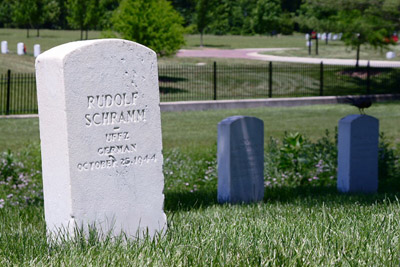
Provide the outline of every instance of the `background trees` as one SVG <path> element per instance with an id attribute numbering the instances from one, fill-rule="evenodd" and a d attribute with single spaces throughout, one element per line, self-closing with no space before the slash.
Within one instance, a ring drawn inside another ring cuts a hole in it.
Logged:
<path id="1" fill-rule="evenodd" d="M 121 37 L 138 42 L 153 49 L 155 51 L 161 55 L 169 55 L 173 53 L 183 45 L 184 41 L 183 35 L 184 31 L 183 25 L 183 19 L 178 12 L 174 10 L 171 4 L 165 0 L 149 0 L 145 1 L 137 0 L 122 0 L 122 1 L 112 17 L 112 24 L 114 30 L 121 34 Z"/>

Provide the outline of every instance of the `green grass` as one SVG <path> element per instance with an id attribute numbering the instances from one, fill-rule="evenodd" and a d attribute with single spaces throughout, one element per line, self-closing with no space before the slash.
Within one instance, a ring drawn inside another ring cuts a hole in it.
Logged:
<path id="1" fill-rule="evenodd" d="M 203 37 L 204 47 L 209 48 L 233 49 L 240 48 L 290 48 L 303 47 L 305 44 L 304 35 L 296 33 L 296 34 L 287 36 L 281 35 L 273 37 L 267 36 L 250 36 L 228 35 L 219 36 L 215 35 L 204 35 Z M 190 49 L 198 49 L 200 45 L 200 35 L 188 35 L 185 38 L 187 44 L 183 48 Z"/>
<path id="2" fill-rule="evenodd" d="M 339 195 L 334 187 L 266 187 L 263 203 L 247 205 L 218 205 L 216 198 L 216 166 L 215 159 L 217 131 L 217 123 L 227 116 L 236 115 L 256 116 L 264 120 L 265 136 L 282 137 L 284 131 L 301 132 L 313 140 L 320 139 L 326 129 L 333 131 L 339 119 L 347 114 L 356 112 L 355 108 L 345 105 L 318 105 L 289 108 L 265 108 L 174 113 L 162 112 L 162 128 L 164 152 L 166 163 L 165 211 L 168 218 L 168 230 L 164 236 L 157 236 L 155 240 L 147 239 L 140 242 L 116 240 L 99 241 L 95 237 L 87 240 L 79 238 L 59 244 L 47 245 L 43 207 L 41 203 L 0 208 L 0 265 L 39 266 L 107 266 L 111 265 L 150 266 L 309 266 L 398 266 L 400 257 L 400 209 L 399 194 L 382 191 L 373 195 Z M 11 148 L 15 151 L 23 151 L 29 143 L 38 141 L 38 119 L 0 119 L 0 151 Z M 399 143 L 400 111 L 398 103 L 373 104 L 367 113 L 380 119 L 381 129 L 395 143 Z M 31 161 L 28 157 L 27 164 L 32 166 Z M 194 184 L 200 187 L 196 191 Z"/>
<path id="3" fill-rule="evenodd" d="M 8 48 L 10 52 L 8 55 L 0 54 L 0 73 L 3 73 L 10 69 L 14 72 L 26 73 L 27 72 L 34 72 L 33 44 L 41 44 L 41 51 L 43 52 L 51 48 L 67 42 L 76 41 L 80 39 L 80 31 L 54 30 L 40 30 L 40 37 L 36 37 L 36 31 L 30 31 L 30 38 L 26 38 L 26 30 L 20 29 L 0 29 L 0 41 L 4 40 L 8 42 Z M 23 42 L 27 48 L 27 55 L 23 56 L 17 56 L 17 42 Z M 89 38 L 94 39 L 100 37 L 100 32 L 96 31 L 89 31 Z"/>
<path id="4" fill-rule="evenodd" d="M 293 192 L 275 191 L 266 191 L 266 202 L 261 204 L 229 206 L 215 204 L 215 196 L 210 200 L 200 194 L 190 194 L 191 201 L 206 201 L 206 204 L 183 209 L 178 202 L 167 202 L 165 209 L 168 216 L 169 228 L 166 235 L 154 241 L 147 239 L 141 242 L 105 242 L 77 240 L 49 247 L 46 243 L 43 211 L 42 207 L 0 209 L 0 232 L 2 236 L 0 240 L 0 265 L 67 266 L 108 266 L 112 265 L 147 266 L 329 266 L 397 266 L 399 262 L 399 249 L 400 205 L 398 200 L 394 195 L 356 196 L 339 195 L 332 190 L 325 190 L 321 192 L 314 190 L 298 190 Z M 166 199 L 183 197 L 167 193 Z"/>
<path id="5" fill-rule="evenodd" d="M 204 151 L 216 145 L 217 133 L 217 123 L 228 116 L 239 115 L 255 116 L 263 120 L 265 129 L 266 143 L 269 136 L 281 138 L 285 131 L 290 132 L 299 132 L 314 140 L 320 138 L 327 128 L 333 133 L 339 119 L 349 114 L 359 113 L 357 109 L 348 105 L 336 104 L 338 105 L 323 105 L 292 107 L 288 108 L 284 107 L 270 107 L 246 109 L 220 110 L 181 112 L 162 112 L 162 123 L 163 145 L 166 150 L 177 148 L 184 150 Z M 9 148 L 13 150 L 19 150 L 23 148 L 28 141 L 39 141 L 38 119 L 0 119 L 0 152 Z M 400 137 L 397 132 L 400 132 L 400 105 L 397 101 L 393 103 L 376 103 L 365 112 L 380 119 L 380 128 L 393 143 L 400 143 Z"/>

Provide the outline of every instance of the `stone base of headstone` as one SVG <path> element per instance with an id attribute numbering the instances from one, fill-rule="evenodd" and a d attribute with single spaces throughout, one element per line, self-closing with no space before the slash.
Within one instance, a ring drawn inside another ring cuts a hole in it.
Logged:
<path id="1" fill-rule="evenodd" d="M 218 124 L 218 202 L 223 203 L 247 203 L 261 201 L 264 195 L 264 177 L 263 173 L 264 161 L 264 130 L 263 121 L 254 117 L 234 116 L 225 119 Z"/>
<path id="2" fill-rule="evenodd" d="M 366 115 L 349 115 L 339 120 L 338 135 L 338 176 L 337 185 L 338 191 L 345 193 L 375 193 L 378 188 L 378 152 L 379 130 L 379 120 L 373 117 Z"/>

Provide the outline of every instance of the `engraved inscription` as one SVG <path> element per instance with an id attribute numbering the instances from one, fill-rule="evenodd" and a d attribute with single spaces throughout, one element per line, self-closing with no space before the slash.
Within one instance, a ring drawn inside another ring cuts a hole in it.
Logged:
<path id="1" fill-rule="evenodd" d="M 101 159 L 83 161 L 77 164 L 78 171 L 88 171 L 103 170 L 121 167 L 136 166 L 142 166 L 142 165 L 156 162 L 157 153 L 146 154 L 139 150 L 140 146 L 137 144 L 137 140 L 132 140 L 134 135 L 130 132 L 122 129 L 124 124 L 133 123 L 146 123 L 146 115 L 149 111 L 147 107 L 141 108 L 137 108 L 141 99 L 143 98 L 143 93 L 141 96 L 137 90 L 136 92 L 125 92 L 113 94 L 92 95 L 86 96 L 86 106 L 88 113 L 84 115 L 84 124 L 86 127 L 97 126 L 103 126 L 108 127 L 112 125 L 108 133 L 104 134 L 104 144 L 99 145 L 96 151 L 93 151 L 93 155 Z M 145 79 L 143 75 L 141 79 Z"/>

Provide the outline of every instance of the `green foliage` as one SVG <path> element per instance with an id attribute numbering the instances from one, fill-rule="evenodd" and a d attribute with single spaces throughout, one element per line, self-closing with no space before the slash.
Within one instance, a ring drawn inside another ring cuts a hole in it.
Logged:
<path id="1" fill-rule="evenodd" d="M 9 151 L 0 154 L 0 208 L 7 206 L 23 206 L 35 204 L 43 204 L 43 198 L 41 180 L 41 168 L 40 155 L 38 145 L 35 146 L 31 146 L 23 153 L 15 155 Z"/>
<path id="2" fill-rule="evenodd" d="M 255 32 L 259 34 L 263 34 L 268 33 L 274 30 L 279 30 L 279 17 L 282 12 L 281 9 L 279 0 L 258 0 L 255 7 L 254 11 L 255 17 L 254 15 L 255 20 L 254 25 Z"/>
<path id="3" fill-rule="evenodd" d="M 88 29 L 96 29 L 103 11 L 101 8 L 99 0 L 89 0 L 85 1 L 75 0 L 67 0 L 68 15 L 67 18 L 69 25 L 73 28 L 81 30 L 81 39 L 83 39 L 83 31 L 86 31 L 86 39 L 88 39 Z"/>
<path id="4" fill-rule="evenodd" d="M 281 144 L 277 139 L 271 138 L 265 156 L 265 161 L 266 185 L 270 187 L 293 186 L 316 185 L 321 186 L 334 185 L 336 182 L 336 169 L 337 153 L 336 142 L 331 141 L 328 130 L 326 130 L 326 135 L 315 142 L 311 142 L 302 135 L 298 133 L 290 134 L 285 133 Z"/>
<path id="5" fill-rule="evenodd" d="M 118 8 L 115 12 L 112 20 L 113 22 L 113 29 L 119 33 L 120 33 L 123 38 L 137 42 L 149 47 L 162 56 L 174 54 L 184 43 L 184 29 L 182 25 L 183 21 L 182 17 L 173 9 L 170 3 L 164 0 L 152 0 L 148 1 L 132 0 L 123 0 Z"/>
<path id="6" fill-rule="evenodd" d="M 13 10 L 12 1 L 10 0 L 3 0 L 1 1 L 0 2 L 0 27 L 8 27 L 12 24 L 13 20 L 13 15 L 12 17 Z"/>

